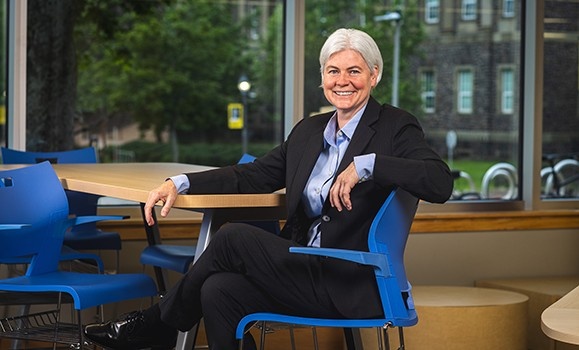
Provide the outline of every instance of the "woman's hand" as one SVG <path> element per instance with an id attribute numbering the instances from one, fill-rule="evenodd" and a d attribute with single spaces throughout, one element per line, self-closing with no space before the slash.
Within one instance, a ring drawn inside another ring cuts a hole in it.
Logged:
<path id="1" fill-rule="evenodd" d="M 352 210 L 352 204 L 350 198 L 350 193 L 352 188 L 359 182 L 359 178 L 353 161 L 343 172 L 339 174 L 331 188 L 329 193 L 331 206 L 337 209 L 338 211 L 342 211 L 344 206 L 347 210 Z"/>
<path id="2" fill-rule="evenodd" d="M 172 180 L 166 180 L 162 185 L 155 189 L 150 191 L 148 197 L 147 201 L 144 207 L 145 217 L 146 222 L 150 226 L 154 225 L 155 223 L 152 212 L 157 202 L 162 202 L 163 206 L 161 210 L 161 216 L 165 218 L 168 214 L 178 194 L 177 189 L 175 185 Z"/>

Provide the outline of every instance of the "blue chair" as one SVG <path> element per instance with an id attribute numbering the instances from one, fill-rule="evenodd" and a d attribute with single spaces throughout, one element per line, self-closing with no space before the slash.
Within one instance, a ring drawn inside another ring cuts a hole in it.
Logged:
<path id="1" fill-rule="evenodd" d="M 183 274 L 187 272 L 194 260 L 196 247 L 195 245 L 180 245 L 156 244 L 151 240 L 148 246 L 141 252 L 140 259 L 141 264 L 155 267 L 157 269 L 165 269 L 177 272 Z M 280 230 L 278 221 L 257 221 L 250 223 L 278 235 Z M 160 295 L 164 293 L 166 289 L 166 285 L 162 272 L 156 270 L 157 281 Z M 238 164 L 249 163 L 255 160 L 254 156 L 245 153 L 238 162 Z M 157 221 L 155 212 L 152 212 L 156 223 Z"/>
<path id="2" fill-rule="evenodd" d="M 60 323 L 60 303 L 56 310 L 4 319 L 1 321 L 18 323 L 0 333 L 1 338 L 48 340 L 54 343 L 66 343 L 76 345 L 84 344 L 82 328 L 81 311 L 91 307 L 132 299 L 156 296 L 156 286 L 154 280 L 145 274 L 99 274 L 63 271 L 59 269 L 59 260 L 65 232 L 75 225 L 105 220 L 114 220 L 122 217 L 116 216 L 69 217 L 69 209 L 66 195 L 57 176 L 49 162 L 42 163 L 11 170 L 0 171 L 0 177 L 7 186 L 0 187 L 0 220 L 4 228 L 0 231 L 0 260 L 8 260 L 23 257 L 32 257 L 24 276 L 0 279 L 0 291 L 14 293 L 62 293 L 72 298 L 72 306 L 76 310 L 78 325 Z"/>
<path id="3" fill-rule="evenodd" d="M 21 229 L 25 227 L 29 227 L 31 225 L 25 224 L 0 224 L 0 230 L 8 230 Z"/>
<path id="4" fill-rule="evenodd" d="M 314 255 L 351 261 L 357 263 L 374 267 L 377 284 L 382 303 L 384 317 L 377 319 L 326 319 L 299 317 L 272 313 L 256 313 L 245 316 L 238 325 L 236 332 L 236 338 L 241 340 L 252 324 L 261 324 L 261 343 L 263 348 L 265 341 L 265 327 L 263 322 L 279 322 L 287 324 L 327 327 L 339 327 L 344 329 L 381 327 L 387 340 L 387 328 L 392 327 L 399 327 L 401 350 L 404 346 L 402 327 L 414 326 L 418 320 L 411 293 L 411 286 L 407 279 L 403 260 L 404 252 L 409 232 L 417 207 L 417 198 L 397 187 L 388 197 L 378 212 L 371 226 L 368 237 L 369 252 L 326 248 L 298 247 L 290 247 L 290 252 L 294 253 Z M 379 333 L 380 342 L 383 342 L 382 333 Z M 244 346 L 240 340 L 240 349 Z"/>
<path id="5" fill-rule="evenodd" d="M 91 222 L 86 224 L 78 225 L 66 233 L 64 240 L 64 253 L 72 256 L 74 250 L 112 250 L 116 251 L 116 269 L 118 272 L 119 266 L 119 254 L 122 247 L 122 241 L 119 233 L 102 231 L 96 227 L 96 223 Z M 63 164 L 76 163 L 97 163 L 97 155 L 94 147 L 89 147 L 75 150 L 51 152 L 32 152 L 15 150 L 2 147 L 0 150 L 4 164 L 34 164 L 45 161 L 55 164 L 59 163 Z M 91 216 L 97 214 L 98 199 L 101 197 L 97 195 L 73 191 L 66 191 L 69 203 L 70 213 L 77 216 Z"/>

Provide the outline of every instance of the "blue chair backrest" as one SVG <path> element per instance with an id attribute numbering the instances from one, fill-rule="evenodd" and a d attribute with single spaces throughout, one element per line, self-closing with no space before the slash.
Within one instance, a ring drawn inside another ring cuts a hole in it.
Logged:
<path id="1" fill-rule="evenodd" d="M 368 237 L 369 251 L 381 253 L 387 255 L 390 263 L 390 273 L 394 278 L 396 285 L 393 285 L 392 277 L 377 275 L 377 282 L 383 300 L 389 300 L 388 296 L 384 295 L 386 291 L 390 291 L 389 295 L 394 295 L 396 290 L 410 293 L 410 286 L 406 274 L 404 262 L 404 253 L 411 225 L 417 209 L 418 199 L 406 191 L 400 188 L 396 188 L 391 193 L 379 210 L 371 226 Z M 385 309 L 385 314 L 396 314 L 396 310 L 386 310 L 389 305 L 383 305 Z"/>
<path id="2" fill-rule="evenodd" d="M 97 163 L 97 153 L 95 147 L 89 147 L 78 149 L 65 151 L 45 152 L 38 152 L 20 151 L 2 147 L 0 150 L 4 164 L 35 164 L 44 161 L 48 161 L 53 164 L 68 164 L 91 163 Z M 72 191 L 66 191 L 68 199 L 71 214 L 78 216 L 88 216 L 97 214 L 97 204 L 100 197 L 96 195 Z M 96 229 L 96 222 L 75 226 L 72 230 L 76 232 L 86 230 L 92 230 Z"/>
<path id="3" fill-rule="evenodd" d="M 244 153 L 240 159 L 239 158 L 238 164 L 252 163 L 256 158 L 256 157 L 250 154 L 246 153 Z"/>
<path id="4" fill-rule="evenodd" d="M 48 161 L 38 164 L 16 169 L 0 171 L 0 178 L 4 185 L 0 189 L 0 224 L 27 224 L 31 226 L 17 230 L 0 230 L 0 260 L 33 255 L 32 261 L 27 271 L 28 276 L 57 270 L 64 234 L 64 230 L 69 213 L 67 197 L 58 178 Z"/>
<path id="5" fill-rule="evenodd" d="M 3 164 L 36 164 L 44 161 L 48 161 L 53 164 L 82 163 L 97 163 L 97 154 L 94 147 L 90 147 L 79 149 L 66 151 L 46 152 L 38 152 L 20 151 L 2 147 L 0 150 L 2 157 Z"/>

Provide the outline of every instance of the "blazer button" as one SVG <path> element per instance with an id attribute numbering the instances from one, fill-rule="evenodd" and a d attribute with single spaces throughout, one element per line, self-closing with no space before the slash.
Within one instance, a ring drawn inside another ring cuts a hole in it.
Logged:
<path id="1" fill-rule="evenodd" d="M 321 217 L 322 221 L 326 222 L 330 222 L 331 220 L 331 219 L 328 215 L 324 215 Z"/>

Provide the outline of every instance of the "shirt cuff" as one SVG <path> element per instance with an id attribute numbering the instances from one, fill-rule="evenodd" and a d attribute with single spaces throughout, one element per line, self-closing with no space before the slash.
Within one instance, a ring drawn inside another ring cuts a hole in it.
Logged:
<path id="1" fill-rule="evenodd" d="M 372 153 L 368 154 L 354 157 L 354 164 L 359 178 L 359 182 L 363 182 L 372 179 L 373 175 L 373 171 L 375 163 L 376 153 Z"/>
<path id="2" fill-rule="evenodd" d="M 186 194 L 188 189 L 189 189 L 190 185 L 188 177 L 184 174 L 179 175 L 169 177 L 169 178 L 175 185 L 179 194 Z"/>

